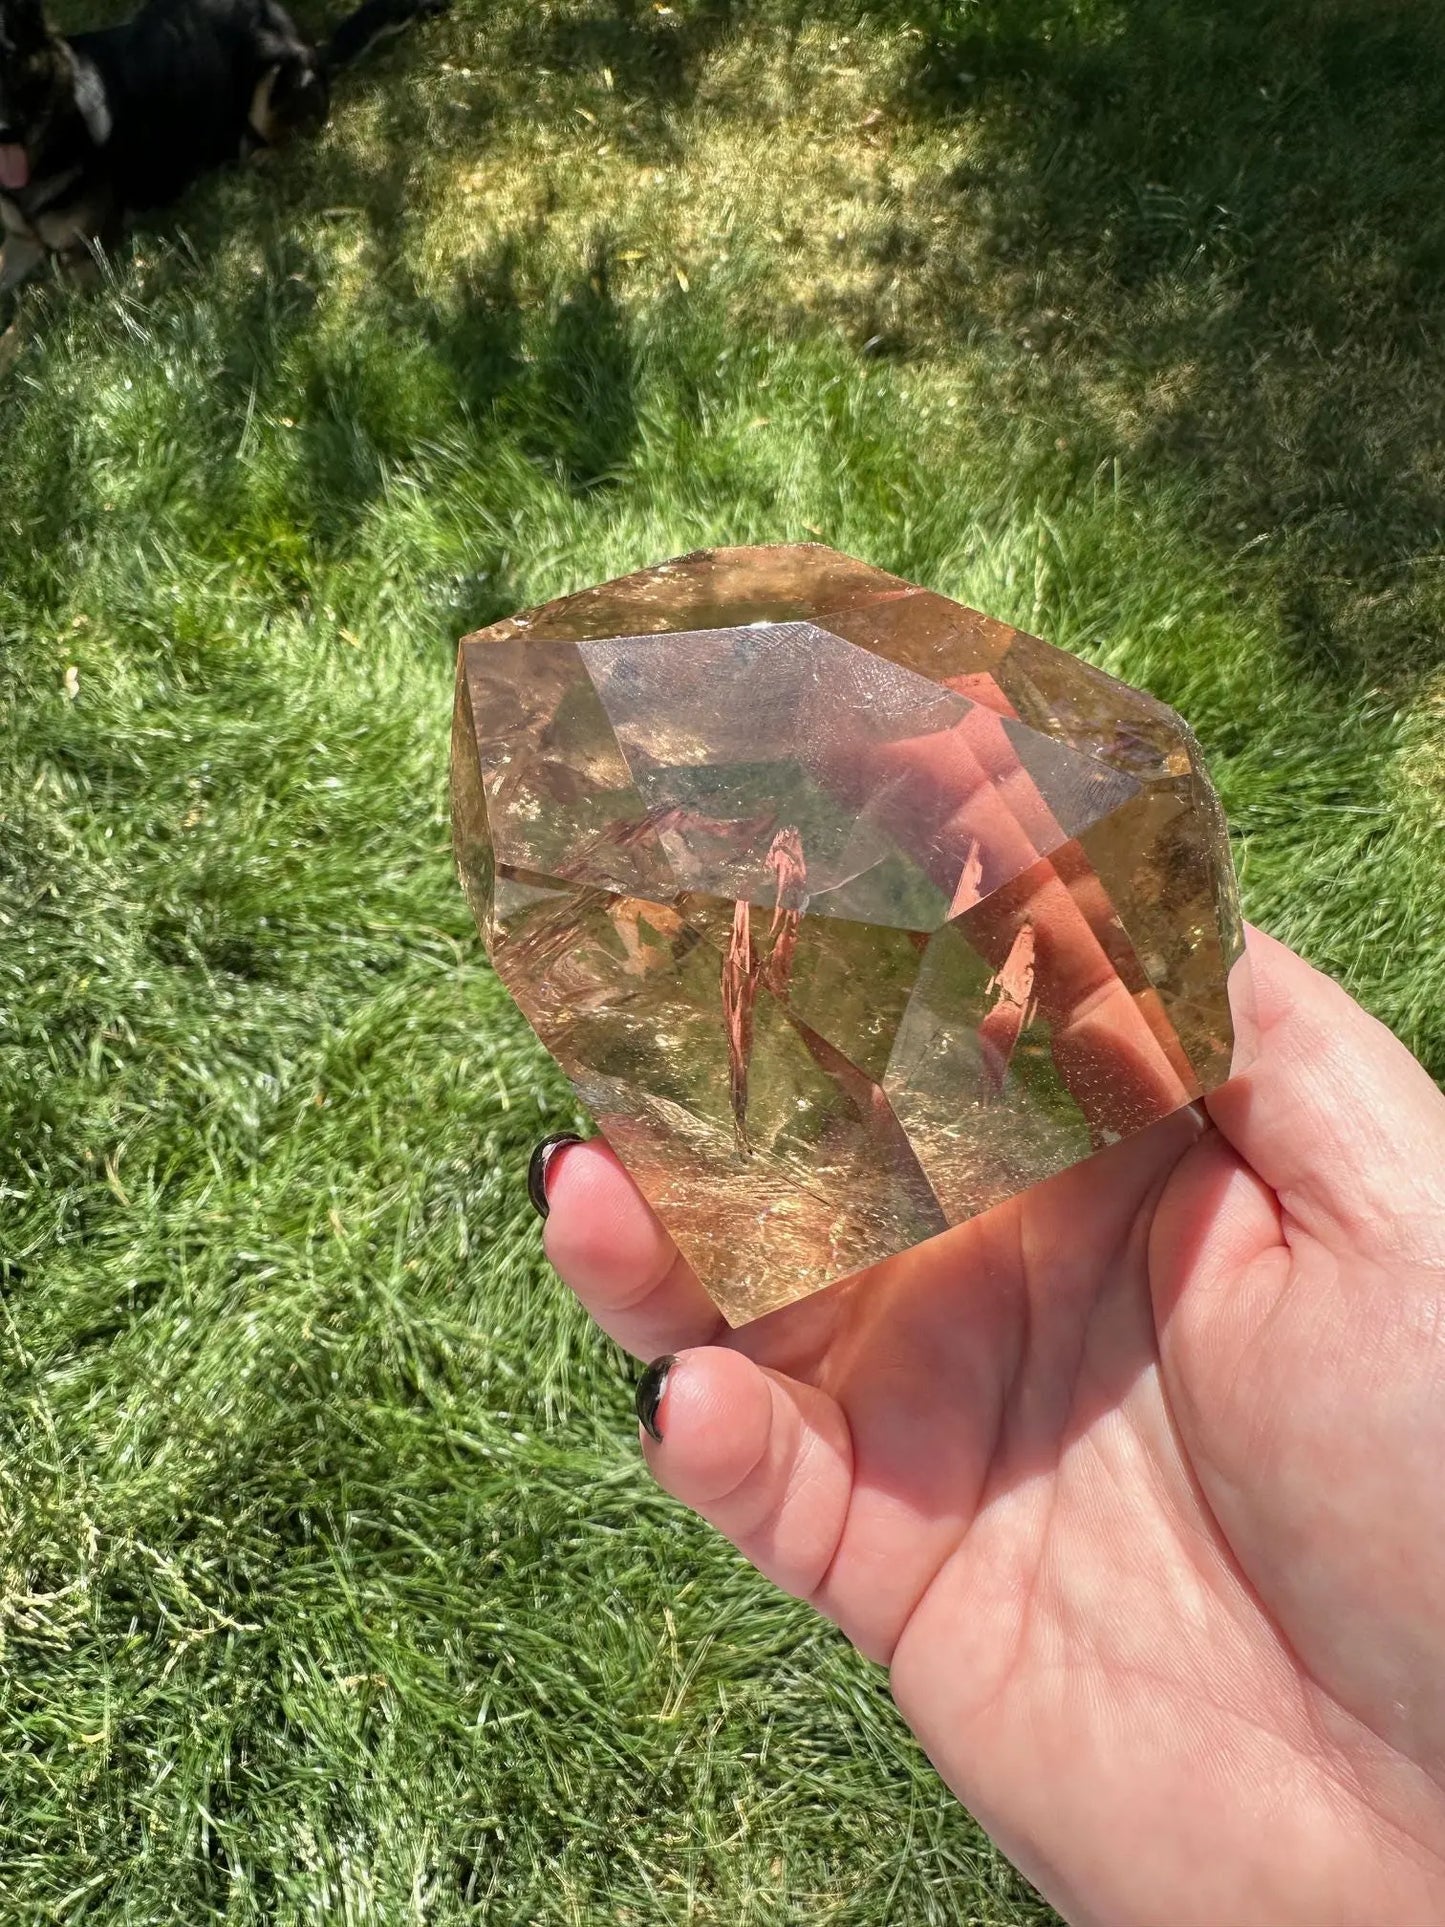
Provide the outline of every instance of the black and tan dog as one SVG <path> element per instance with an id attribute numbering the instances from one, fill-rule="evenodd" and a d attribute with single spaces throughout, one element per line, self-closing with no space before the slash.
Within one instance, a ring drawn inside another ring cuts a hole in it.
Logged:
<path id="1" fill-rule="evenodd" d="M 49 254 L 74 264 L 116 241 L 131 215 L 171 203 L 199 176 L 223 164 L 319 129 L 328 115 L 332 78 L 371 44 L 419 15 L 443 11 L 448 0 L 365 0 L 320 47 L 306 41 L 277 0 L 150 0 L 128 23 L 62 38 L 47 26 L 39 0 L 0 0 L 0 218 L 7 238 L 0 262 L 0 293 L 16 284 Z"/>

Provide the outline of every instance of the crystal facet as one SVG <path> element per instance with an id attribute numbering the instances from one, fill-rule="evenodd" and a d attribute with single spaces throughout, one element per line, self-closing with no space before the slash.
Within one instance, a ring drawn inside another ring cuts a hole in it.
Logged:
<path id="1" fill-rule="evenodd" d="M 1165 705 L 1031 636 L 832 550 L 806 546 L 704 551 L 562 599 L 468 637 L 460 650 L 451 772 L 459 870 L 496 970 L 731 1323 L 742 1323 L 958 1223 L 1202 1096 L 1238 1067 L 1229 989 L 1242 999 L 1243 945 L 1227 831 L 1190 730 Z"/>

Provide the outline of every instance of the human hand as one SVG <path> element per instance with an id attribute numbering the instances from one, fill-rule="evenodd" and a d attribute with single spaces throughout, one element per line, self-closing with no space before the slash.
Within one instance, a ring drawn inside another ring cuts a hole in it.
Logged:
<path id="1" fill-rule="evenodd" d="M 950 1785 L 1071 1922 L 1130 1927 L 1420 1922 L 1445 1917 L 1445 1216 L 1445 1099 L 1405 1049 L 1338 988 L 1277 943 L 1250 935 L 1261 1042 L 1255 1065 L 1207 1100 L 1208 1125 L 1187 1109 L 951 1232 L 739 1331 L 729 1333 L 640 1195 L 601 1141 L 568 1149 L 548 1170 L 547 1254 L 601 1326 L 641 1360 L 672 1352 L 644 1450 L 661 1484 L 732 1539 L 761 1572 L 831 1617 L 865 1654 L 889 1667 L 898 1704 Z"/>

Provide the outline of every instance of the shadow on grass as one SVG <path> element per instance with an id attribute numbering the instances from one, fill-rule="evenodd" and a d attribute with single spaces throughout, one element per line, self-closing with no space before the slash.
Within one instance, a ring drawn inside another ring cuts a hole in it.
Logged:
<path id="1" fill-rule="evenodd" d="M 710 54 L 743 23 L 743 11 L 736 0 L 701 0 L 701 4 L 670 7 L 656 5 L 653 0 L 614 0 L 576 13 L 548 9 L 529 13 L 508 38 L 502 64 L 516 68 L 572 72 L 607 71 L 617 89 L 648 106 L 652 123 L 666 110 L 690 106 L 702 68 Z"/>
<path id="2" fill-rule="evenodd" d="M 1095 460 L 1118 456 L 1137 473 L 1188 483 L 1200 515 L 1226 550 L 1254 552 L 1249 578 L 1267 595 L 1300 671 L 1321 682 L 1407 689 L 1445 663 L 1445 591 L 1434 580 L 1445 493 L 1445 194 L 1445 13 L 1419 0 L 1384 8 L 1355 0 L 1039 0 L 984 9 L 950 0 L 902 0 L 885 16 L 917 44 L 899 111 L 908 118 L 958 127 L 961 156 L 874 245 L 877 277 L 907 284 L 918 330 L 870 310 L 848 332 L 870 354 L 905 354 L 988 327 L 1003 338 L 1006 376 L 1028 408 Z M 470 106 L 461 143 L 485 144 L 489 123 L 530 109 L 509 77 L 536 70 L 605 75 L 649 138 L 690 105 L 705 60 L 743 26 L 734 6 L 711 0 L 661 11 L 638 0 L 615 0 L 599 11 L 547 10 L 510 28 L 494 82 Z M 611 298 L 603 259 L 564 297 L 536 363 L 550 447 L 532 447 L 579 489 L 617 473 L 629 447 L 632 385 L 625 319 Z M 403 215 L 399 172 L 394 189 L 355 181 L 382 257 Z M 401 85 L 385 93 L 389 145 L 403 158 L 418 137 L 418 99 Z M 770 18 L 787 29 L 849 23 L 813 0 L 787 0 Z M 495 328 L 508 310 L 495 291 L 482 295 L 483 319 Z M 480 381 L 518 382 L 481 354 Z"/>
<path id="3" fill-rule="evenodd" d="M 1346 691 L 1363 681 L 1404 692 L 1445 663 L 1445 587 L 1435 583 L 1445 492 L 1445 13 L 1420 0 L 1084 0 L 1019 0 L 986 9 L 952 0 L 899 0 L 874 15 L 916 48 L 894 117 L 958 129 L 957 160 L 902 195 L 897 219 L 869 243 L 878 286 L 903 286 L 901 314 L 860 293 L 846 331 L 869 355 L 925 353 L 954 339 L 991 339 L 1009 408 L 1022 408 L 1069 442 L 1081 467 L 1115 456 L 1138 475 L 1187 482 L 1197 515 L 1227 551 L 1250 551 L 1250 592 L 1267 595 L 1301 672 Z M 623 473 L 636 436 L 636 368 L 627 315 L 611 290 L 605 244 L 560 289 L 538 290 L 516 242 L 463 271 L 452 311 L 428 303 L 403 266 L 409 169 L 435 131 L 457 156 L 484 155 L 503 124 L 538 112 L 537 71 L 589 93 L 613 138 L 650 141 L 661 156 L 709 58 L 746 24 L 731 0 L 658 8 L 646 0 L 609 0 L 599 9 L 555 7 L 481 27 L 464 12 L 417 30 L 393 53 L 348 77 L 346 98 L 378 116 L 368 160 L 341 142 L 273 169 L 263 196 L 273 219 L 339 201 L 361 222 L 380 327 L 433 344 L 469 418 L 510 417 L 529 457 L 584 492 Z M 318 350 L 304 431 L 306 486 L 327 539 L 341 539 L 381 490 L 387 463 L 423 433 L 424 394 L 382 381 L 336 343 Z M 264 397 L 270 361 L 308 330 L 304 269 L 287 268 L 276 242 L 272 327 L 240 330 L 244 379 Z M 847 29 L 848 9 L 781 0 L 751 24 Z M 201 213 L 203 232 L 226 215 L 225 195 Z M 466 59 L 467 86 L 441 80 Z"/>
<path id="4" fill-rule="evenodd" d="M 1041 0 L 1016 0 L 1007 9 L 904 9 L 922 36 L 909 92 L 915 110 L 979 134 L 945 185 L 956 235 L 982 228 L 985 275 L 997 288 L 997 315 L 1029 365 L 1034 401 L 1092 425 L 1097 454 L 1120 451 L 1151 473 L 1182 472 L 1201 489 L 1217 533 L 1235 548 L 1258 542 L 1275 559 L 1281 622 L 1302 666 L 1326 678 L 1405 685 L 1445 663 L 1445 611 L 1436 585 L 1419 574 L 1440 548 L 1445 457 L 1445 194 L 1445 12 L 1414 0 L 1384 9 L 1355 0 L 1084 0 L 1064 11 Z M 934 251 L 926 297 L 936 317 L 972 326 L 976 296 Z"/>
<path id="5" fill-rule="evenodd" d="M 345 328 L 317 324 L 317 301 L 324 270 L 303 241 L 282 234 L 267 246 L 264 266 L 232 313 L 224 374 L 237 430 L 243 413 L 289 426 L 289 458 L 251 488 L 255 512 L 290 524 L 329 550 L 343 550 L 390 484 L 440 443 L 464 435 L 482 460 L 488 448 L 508 443 L 576 495 L 615 485 L 624 475 L 638 435 L 636 354 L 631 321 L 612 293 L 608 243 L 601 239 L 559 284 L 539 287 L 522 258 L 526 248 L 511 236 L 464 269 L 444 301 L 422 290 L 373 235 L 374 287 L 348 314 Z M 248 525 L 232 533 L 255 545 L 259 531 Z"/>
<path id="6" fill-rule="evenodd" d="M 542 340 L 529 386 L 532 390 L 524 444 L 535 459 L 554 465 L 571 490 L 581 492 L 619 478 L 637 435 L 635 360 L 628 323 L 610 291 L 607 245 L 596 243 L 584 273 L 561 295 Z"/>

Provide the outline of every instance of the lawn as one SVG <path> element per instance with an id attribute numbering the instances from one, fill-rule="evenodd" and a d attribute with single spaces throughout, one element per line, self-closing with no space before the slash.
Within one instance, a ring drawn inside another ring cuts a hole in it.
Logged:
<path id="1" fill-rule="evenodd" d="M 444 768 L 456 636 L 528 602 L 709 542 L 822 538 L 1032 628 L 1159 692 L 1195 722 L 1232 817 L 1248 913 L 1338 974 L 1445 1076 L 1445 15 L 1427 0 L 885 0 L 672 0 L 462 0 L 347 83 L 324 141 L 208 185 L 137 236 L 98 291 L 27 290 L 0 372 L 0 1849 L 0 1922 L 929 1923 L 1022 1927 L 1053 1918 L 939 1788 L 892 1711 L 883 1679 L 648 1486 L 634 1444 L 627 1362 L 589 1331 L 545 1269 L 521 1178 L 534 1139 L 575 1121 L 569 1095 L 490 976 L 450 868 Z"/>

